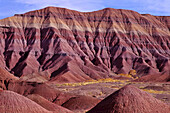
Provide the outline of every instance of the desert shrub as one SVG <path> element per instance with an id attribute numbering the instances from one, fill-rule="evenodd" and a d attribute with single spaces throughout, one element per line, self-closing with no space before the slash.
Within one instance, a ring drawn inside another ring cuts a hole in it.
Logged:
<path id="1" fill-rule="evenodd" d="M 129 78 L 132 78 L 132 76 L 128 74 L 126 74 L 122 73 L 118 75 Z"/>
<path id="2" fill-rule="evenodd" d="M 160 91 L 149 89 L 141 89 L 149 93 L 160 94 L 170 94 L 169 92 L 165 91 Z"/>
<path id="3" fill-rule="evenodd" d="M 118 74 L 121 76 L 134 79 L 138 79 L 137 75 L 136 74 L 136 70 L 130 70 L 128 74 L 123 74 L 125 73 Z"/>
<path id="4" fill-rule="evenodd" d="M 135 78 L 137 78 L 137 74 L 136 70 L 132 69 L 134 70 L 130 70 L 128 74 L 132 77 Z"/>
<path id="5" fill-rule="evenodd" d="M 93 80 L 88 80 L 84 82 L 74 83 L 66 83 L 60 84 L 56 84 L 56 86 L 79 86 L 91 84 L 102 83 L 112 82 L 116 82 L 123 83 L 128 82 L 128 80 L 121 80 L 109 78 L 105 78 L 103 79 L 94 80 L 92 79 Z"/>

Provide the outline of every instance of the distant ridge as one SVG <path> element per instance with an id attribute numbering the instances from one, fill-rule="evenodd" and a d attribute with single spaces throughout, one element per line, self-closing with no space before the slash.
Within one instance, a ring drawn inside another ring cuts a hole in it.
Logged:
<path id="1" fill-rule="evenodd" d="M 129 10 L 106 8 L 98 11 L 90 12 L 80 12 L 64 8 L 50 7 L 42 9 L 28 12 L 24 14 L 20 14 L 0 20 L 0 66 L 3 68 L 8 70 L 16 76 L 20 77 L 28 74 L 39 75 L 47 75 L 48 80 L 59 82 L 61 83 L 66 82 L 79 82 L 91 79 L 96 79 L 107 78 L 111 73 L 126 74 L 131 70 L 136 70 L 138 76 L 140 77 L 148 75 L 152 77 L 146 77 L 145 81 L 151 81 L 155 78 L 154 80 L 159 81 L 158 77 L 164 76 L 160 81 L 165 82 L 169 81 L 170 51 L 170 18 L 167 16 L 154 16 L 146 14 L 147 15 L 140 14 L 134 11 Z M 40 77 L 35 77 L 33 78 L 40 79 Z"/>

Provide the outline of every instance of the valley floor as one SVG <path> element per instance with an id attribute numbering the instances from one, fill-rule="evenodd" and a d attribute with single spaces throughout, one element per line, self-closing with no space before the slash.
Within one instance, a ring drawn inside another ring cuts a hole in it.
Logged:
<path id="1" fill-rule="evenodd" d="M 103 99 L 117 90 L 124 86 L 128 84 L 130 84 L 151 94 L 156 98 L 170 104 L 170 83 L 166 82 L 164 83 L 156 82 L 158 83 L 152 82 L 137 82 L 126 79 L 114 79 L 108 78 L 110 79 L 103 79 L 96 81 L 89 81 L 77 83 L 72 83 L 54 84 L 49 84 L 53 87 L 57 89 L 62 91 L 71 93 L 76 94 L 89 96 L 94 97 L 101 99 Z"/>

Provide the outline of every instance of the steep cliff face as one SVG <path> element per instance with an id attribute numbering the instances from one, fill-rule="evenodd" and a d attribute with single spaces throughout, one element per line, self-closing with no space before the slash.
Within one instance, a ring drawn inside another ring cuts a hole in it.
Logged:
<path id="1" fill-rule="evenodd" d="M 115 9 L 107 8 L 99 11 L 84 13 L 62 8 L 48 7 L 43 9 L 29 12 L 24 14 L 18 14 L 14 16 L 0 20 L 0 65 L 9 69 L 12 74 L 13 72 L 16 76 L 20 76 L 36 72 L 48 73 L 50 78 L 54 80 L 73 81 L 81 81 L 93 78 L 94 79 L 105 77 L 108 77 L 110 72 L 121 73 L 128 73 L 130 69 L 135 69 L 140 76 L 147 75 L 158 75 L 165 74 L 169 75 L 170 67 L 170 17 L 161 17 L 149 15 L 142 15 L 136 12 L 128 10 Z"/>

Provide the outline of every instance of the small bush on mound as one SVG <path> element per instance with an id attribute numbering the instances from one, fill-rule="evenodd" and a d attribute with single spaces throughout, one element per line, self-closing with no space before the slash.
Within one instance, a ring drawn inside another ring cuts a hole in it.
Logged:
<path id="1" fill-rule="evenodd" d="M 134 79 L 138 79 L 137 75 L 136 74 L 136 70 L 130 70 L 128 74 L 124 74 L 124 73 L 119 74 L 120 76 Z"/>
<path id="2" fill-rule="evenodd" d="M 130 70 L 128 74 L 132 76 L 134 78 L 136 78 L 136 73 L 137 75 L 136 70 Z"/>

